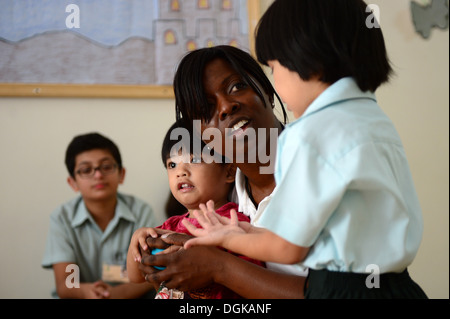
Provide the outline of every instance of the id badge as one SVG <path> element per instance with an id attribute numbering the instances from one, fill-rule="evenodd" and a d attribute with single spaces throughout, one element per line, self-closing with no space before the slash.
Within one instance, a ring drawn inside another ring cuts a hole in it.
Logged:
<path id="1" fill-rule="evenodd" d="M 126 267 L 122 264 L 115 264 L 103 263 L 102 270 L 102 280 L 106 282 L 119 283 L 128 283 L 129 281 L 127 274 Z"/>

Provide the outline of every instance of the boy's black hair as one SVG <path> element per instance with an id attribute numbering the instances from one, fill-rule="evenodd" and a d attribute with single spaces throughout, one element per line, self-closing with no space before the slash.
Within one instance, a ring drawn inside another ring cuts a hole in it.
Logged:
<path id="1" fill-rule="evenodd" d="M 373 24 L 373 13 L 367 8 L 367 4 L 361 0 L 275 0 L 260 20 L 256 32 L 256 51 L 258 60 L 265 65 L 271 60 L 278 60 L 280 64 L 292 71 L 297 72 L 303 80 L 308 80 L 317 75 L 322 82 L 331 84 L 345 77 L 354 77 L 361 91 L 375 91 L 382 83 L 387 82 L 393 71 L 388 58 L 383 35 L 381 29 Z"/>
<path id="2" fill-rule="evenodd" d="M 73 138 L 67 148 L 65 156 L 65 164 L 70 175 L 74 178 L 75 174 L 74 172 L 76 161 L 76 156 L 81 153 L 87 151 L 98 149 L 106 150 L 110 152 L 117 164 L 120 171 L 122 168 L 122 161 L 120 152 L 117 146 L 113 141 L 102 135 L 98 133 L 86 133 L 88 134 L 79 135 Z"/>
<path id="3" fill-rule="evenodd" d="M 286 123 L 287 117 L 286 112 L 275 90 L 259 64 L 251 55 L 244 51 L 232 46 L 222 45 L 214 47 L 198 49 L 185 55 L 179 64 L 173 82 L 176 104 L 176 119 L 184 118 L 189 121 L 200 119 L 209 122 L 215 109 L 211 109 L 205 94 L 203 84 L 203 75 L 206 65 L 213 60 L 217 58 L 221 58 L 230 64 L 232 68 L 238 72 L 246 83 L 253 89 L 260 98 L 264 101 L 263 93 L 255 82 L 256 81 L 262 89 L 268 96 L 271 102 L 274 102 L 274 94 L 280 102 L 284 118 L 284 123 Z"/>

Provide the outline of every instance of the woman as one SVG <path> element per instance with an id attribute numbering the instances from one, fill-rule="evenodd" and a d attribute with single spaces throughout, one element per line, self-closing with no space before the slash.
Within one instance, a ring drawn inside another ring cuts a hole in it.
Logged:
<path id="1" fill-rule="evenodd" d="M 232 151 L 230 159 L 237 165 L 236 190 L 239 203 L 239 210 L 250 217 L 255 225 L 268 203 L 275 186 L 273 171 L 269 173 L 274 160 L 276 139 L 270 137 L 273 132 L 281 133 L 283 125 L 274 114 L 274 97 L 278 98 L 273 87 L 259 65 L 250 55 L 243 51 L 230 46 L 219 46 L 194 51 L 185 56 L 179 65 L 174 81 L 177 118 L 182 118 L 191 123 L 195 120 L 199 120 L 202 137 L 214 147 L 222 146 L 222 154 L 228 155 Z M 156 285 L 164 281 L 167 287 L 188 290 L 201 288 L 214 282 L 224 285 L 243 297 L 252 299 L 263 298 L 303 298 L 303 294 L 304 272 L 295 266 L 275 265 L 269 264 L 267 268 L 262 268 L 246 262 L 217 248 L 200 246 L 187 250 L 181 249 L 173 253 L 155 256 L 147 256 L 142 259 L 141 269 L 146 275 L 146 280 Z M 181 245 L 189 238 L 178 235 L 171 235 L 164 239 L 167 243 Z M 206 133 L 209 128 L 220 131 L 221 141 L 211 140 Z M 268 161 L 258 150 L 256 158 L 250 156 L 255 147 L 270 152 Z M 160 248 L 166 246 L 160 239 L 154 240 L 150 239 L 149 245 Z M 231 150 L 225 148 L 229 135 L 234 142 Z M 157 271 L 151 266 L 166 266 L 165 270 Z M 275 267 L 284 272 L 274 271 Z M 286 115 L 283 107 L 284 122 Z"/>

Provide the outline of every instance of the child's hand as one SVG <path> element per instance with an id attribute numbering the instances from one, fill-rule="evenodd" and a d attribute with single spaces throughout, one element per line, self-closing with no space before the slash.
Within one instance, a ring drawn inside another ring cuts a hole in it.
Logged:
<path id="1" fill-rule="evenodd" d="M 149 228 L 143 227 L 135 231 L 131 239 L 129 249 L 129 253 L 136 262 L 140 262 L 142 257 L 141 255 L 140 248 L 144 251 L 148 251 L 148 246 L 146 242 L 146 238 L 148 237 L 157 238 L 158 234 L 154 228 Z"/>
<path id="2" fill-rule="evenodd" d="M 244 229 L 239 226 L 240 224 L 235 210 L 231 210 L 230 219 L 216 214 L 214 210 L 214 201 L 208 201 L 206 205 L 202 204 L 199 206 L 202 211 L 194 211 L 194 215 L 197 219 L 199 223 L 203 228 L 197 228 L 188 221 L 184 219 L 182 222 L 186 227 L 190 233 L 197 237 L 187 241 L 184 245 L 184 249 L 197 245 L 203 245 L 224 246 L 228 236 L 247 233 Z"/>

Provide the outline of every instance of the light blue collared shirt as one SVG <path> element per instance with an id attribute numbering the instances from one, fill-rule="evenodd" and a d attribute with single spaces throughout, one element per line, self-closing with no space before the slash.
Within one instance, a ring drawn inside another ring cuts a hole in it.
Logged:
<path id="1" fill-rule="evenodd" d="M 401 140 L 392 123 L 379 107 L 373 92 L 361 92 L 353 78 L 344 78 L 330 86 L 312 103 L 301 117 L 286 127 L 279 139 L 275 176 L 277 184 L 272 199 L 261 218 L 259 224 L 298 246 L 310 247 L 310 252 L 301 264 L 312 269 L 365 273 L 370 264 L 378 265 L 381 273 L 402 271 L 413 261 L 422 239 L 423 223 L 421 210 Z"/>
<path id="2" fill-rule="evenodd" d="M 69 262 L 77 264 L 79 268 L 80 282 L 93 282 L 102 279 L 102 270 L 103 264 L 125 265 L 129 244 L 134 231 L 141 227 L 157 227 L 157 222 L 151 207 L 146 203 L 135 197 L 118 193 L 115 214 L 105 230 L 101 230 L 88 211 L 81 196 L 74 199 L 60 206 L 51 214 L 49 231 L 44 256 L 42 262 L 43 268 L 51 268 L 53 264 Z M 55 296 L 55 291 L 51 294 Z"/>

